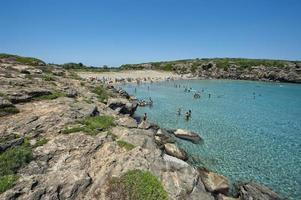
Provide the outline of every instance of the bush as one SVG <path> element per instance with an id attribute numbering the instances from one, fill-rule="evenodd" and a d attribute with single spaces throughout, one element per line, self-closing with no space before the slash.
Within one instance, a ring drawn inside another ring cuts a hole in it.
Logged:
<path id="1" fill-rule="evenodd" d="M 102 86 L 98 86 L 96 87 L 91 91 L 96 94 L 97 94 L 98 99 L 102 102 L 108 99 L 109 95 L 108 91 Z"/>
<path id="2" fill-rule="evenodd" d="M 35 148 L 41 146 L 42 146 L 48 142 L 48 140 L 44 138 L 40 139 L 31 147 Z"/>
<path id="3" fill-rule="evenodd" d="M 17 181 L 18 177 L 15 175 L 7 175 L 3 176 L 0 176 L 0 194 L 4 192 L 12 187 L 13 187 L 14 183 Z"/>
<path id="4" fill-rule="evenodd" d="M 51 100 L 61 97 L 65 96 L 65 94 L 61 92 L 52 92 L 52 93 L 48 95 L 44 95 L 36 97 L 34 97 L 34 100 Z"/>
<path id="5" fill-rule="evenodd" d="M 128 151 L 132 150 L 132 149 L 136 147 L 134 145 L 121 140 L 118 140 L 117 143 L 119 147 L 124 148 Z"/>
<path id="6" fill-rule="evenodd" d="M 67 134 L 77 132 L 84 132 L 91 135 L 95 135 L 99 133 L 101 131 L 107 130 L 110 127 L 114 125 L 113 118 L 114 117 L 108 116 L 99 116 L 95 117 L 88 117 L 80 122 L 79 120 L 77 126 L 69 128 L 64 129 L 62 132 L 65 134 Z"/>
<path id="7" fill-rule="evenodd" d="M 15 106 L 7 106 L 9 107 L 0 108 L 0 117 L 3 116 L 11 114 L 15 114 L 20 112 L 19 111 Z"/>
<path id="8" fill-rule="evenodd" d="M 109 182 L 109 186 L 106 192 L 106 196 L 110 199 L 113 200 L 117 199 L 122 200 L 127 200 L 131 199 L 136 200 L 167 200 L 168 196 L 162 185 L 157 178 L 148 171 L 136 170 L 131 170 L 126 173 L 119 178 L 112 178 Z"/>

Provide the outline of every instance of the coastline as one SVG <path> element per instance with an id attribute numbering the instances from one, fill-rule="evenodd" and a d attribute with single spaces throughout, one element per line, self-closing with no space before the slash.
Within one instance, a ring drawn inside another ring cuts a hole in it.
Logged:
<path id="1" fill-rule="evenodd" d="M 174 136 L 178 139 L 183 140 L 187 140 L 183 138 L 175 136 L 175 130 L 180 130 L 178 129 L 170 130 L 159 127 L 159 125 L 152 122 L 146 122 L 150 124 L 143 126 L 147 129 L 151 129 L 155 126 L 155 131 L 154 140 L 160 150 L 162 150 L 162 153 L 165 152 L 164 155 L 172 156 L 170 157 L 171 162 L 176 162 L 180 164 L 184 161 L 188 165 L 198 171 L 200 178 L 203 183 L 206 190 L 208 192 L 218 200 L 222 200 L 247 199 L 244 196 L 244 191 L 242 191 L 244 186 L 254 185 L 255 188 L 261 188 L 256 192 L 262 192 L 272 196 L 274 196 L 270 199 L 280 199 L 282 198 L 264 185 L 260 185 L 251 181 L 248 181 L 240 183 L 230 183 L 228 179 L 224 176 L 212 171 L 209 169 L 196 167 L 191 163 L 187 162 L 189 158 L 182 158 L 176 155 L 169 152 L 164 145 L 164 141 L 162 146 L 162 140 L 167 138 L 161 139 L 163 138 L 157 139 L 158 131 L 160 136 L 163 131 Z M 213 174 L 214 178 L 220 181 L 217 187 L 222 187 L 216 190 L 210 189 L 210 185 L 213 184 L 217 180 L 208 180 L 209 174 Z M 116 93 L 127 93 L 123 89 L 119 89 Z M 182 149 L 178 147 L 182 151 L 187 155 L 190 159 L 192 155 L 187 153 Z M 199 134 L 191 132 L 188 130 L 183 130 L 189 133 L 197 135 Z M 193 140 L 188 139 L 193 145 Z M 131 93 L 127 95 L 132 97 Z M 177 161 L 178 159 L 182 160 L 181 162 Z M 206 180 L 207 181 L 211 182 L 206 184 Z M 142 115 L 137 117 L 142 118 Z M 139 123 L 144 123 L 143 121 Z M 217 191 L 220 190 L 220 193 Z M 132 119 L 136 120 L 135 118 Z M 169 139 L 166 140 L 169 141 Z M 187 80 L 189 79 L 184 79 Z"/>

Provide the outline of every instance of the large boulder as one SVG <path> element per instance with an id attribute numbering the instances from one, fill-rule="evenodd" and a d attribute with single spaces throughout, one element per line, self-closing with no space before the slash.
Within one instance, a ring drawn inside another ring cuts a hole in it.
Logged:
<path id="1" fill-rule="evenodd" d="M 174 133 L 176 137 L 186 140 L 190 141 L 194 143 L 200 143 L 202 140 L 202 138 L 196 133 L 189 131 L 181 129 L 177 129 Z"/>
<path id="2" fill-rule="evenodd" d="M 69 88 L 68 90 L 67 88 L 66 95 L 66 96 L 70 98 L 74 98 L 77 97 L 78 93 L 74 88 Z"/>
<path id="3" fill-rule="evenodd" d="M 107 105 L 112 109 L 117 111 L 122 114 L 126 114 L 133 115 L 136 110 L 138 106 L 139 105 L 135 102 L 131 102 L 125 99 L 119 98 L 111 98 L 110 100 L 109 98 Z"/>
<path id="4" fill-rule="evenodd" d="M 161 145 L 163 145 L 167 143 L 175 143 L 175 139 L 174 135 L 173 135 L 168 131 L 163 129 L 159 129 L 155 135 L 154 140 L 155 138 L 155 143 L 160 146 Z"/>
<path id="5" fill-rule="evenodd" d="M 182 149 L 176 146 L 175 144 L 171 143 L 166 143 L 165 145 L 164 143 L 164 147 L 166 154 L 167 154 L 174 157 L 178 158 L 185 161 L 188 160 L 188 156 L 186 152 Z"/>
<path id="6" fill-rule="evenodd" d="M 247 183 L 239 187 L 239 192 L 241 199 L 242 200 L 280 200 L 282 199 L 279 195 L 272 191 L 268 188 L 264 186 L 259 185 L 251 182 L 252 183 Z"/>
<path id="7" fill-rule="evenodd" d="M 130 128 L 137 128 L 138 125 L 136 120 L 130 117 L 121 117 L 123 118 L 119 118 L 116 122 L 118 125 Z"/>
<path id="8" fill-rule="evenodd" d="M 230 187 L 229 182 L 227 178 L 221 175 L 215 174 L 217 173 L 210 172 L 204 169 L 199 169 L 199 171 L 200 177 L 205 186 L 206 190 L 207 190 L 212 193 L 218 193 L 227 194 L 229 190 Z"/>
<path id="9" fill-rule="evenodd" d="M 152 126 L 152 124 L 147 121 L 142 121 L 138 126 L 139 129 L 145 129 L 146 130 L 151 128 Z"/>

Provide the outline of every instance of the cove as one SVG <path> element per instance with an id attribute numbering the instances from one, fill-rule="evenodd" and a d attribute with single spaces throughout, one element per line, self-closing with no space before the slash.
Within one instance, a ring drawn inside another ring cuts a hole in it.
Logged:
<path id="1" fill-rule="evenodd" d="M 298 199 L 301 195 L 301 85 L 296 84 L 276 83 L 230 80 L 178 80 L 137 85 L 131 84 L 123 85 L 122 88 L 139 99 L 147 99 L 151 97 L 153 101 L 153 107 L 139 107 L 136 112 L 140 116 L 147 112 L 149 122 L 154 122 L 165 128 L 181 128 L 197 132 L 205 140 L 204 144 L 193 144 L 183 141 L 178 141 L 179 145 L 189 153 L 191 157 L 190 162 L 197 166 L 203 166 L 229 178 L 232 183 L 243 181 L 253 181 L 267 186 L 284 197 L 290 199 Z M 201 92 L 201 98 L 197 99 L 192 98 L 195 92 L 183 92 L 185 87 Z M 192 113 L 190 120 L 185 120 L 184 113 L 190 109 Z M 182 111 L 180 116 L 177 112 L 179 107 Z"/>

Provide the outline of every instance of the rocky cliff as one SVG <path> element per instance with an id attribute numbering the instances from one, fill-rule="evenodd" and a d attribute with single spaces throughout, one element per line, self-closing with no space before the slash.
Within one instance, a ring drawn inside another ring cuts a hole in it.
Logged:
<path id="1" fill-rule="evenodd" d="M 292 61 L 270 60 L 248 59 L 244 59 L 218 58 L 216 59 L 197 59 L 174 61 L 162 62 L 158 62 L 138 64 L 134 64 L 122 65 L 121 68 L 126 69 L 157 69 L 164 70 L 173 71 L 179 74 L 188 74 L 192 77 L 201 78 L 228 79 L 254 80 L 267 81 L 275 81 L 286 82 L 301 83 L 301 61 Z"/>
<path id="2" fill-rule="evenodd" d="M 0 199 L 10 200 L 14 199 L 27 200 L 52 199 L 145 199 L 234 199 L 226 196 L 229 189 L 229 183 L 227 178 L 206 170 L 197 169 L 185 162 L 188 155 L 175 145 L 175 141 L 182 138 L 189 140 L 195 145 L 202 140 L 196 134 L 183 130 L 165 130 L 146 121 L 140 122 L 131 117 L 137 107 L 136 103 L 131 100 L 128 94 L 113 87 L 101 85 L 95 80 L 89 82 L 81 79 L 74 73 L 55 66 L 45 65 L 30 65 L 10 60 L 2 59 L 0 65 Z M 243 184 L 235 198 L 246 199 L 280 199 L 278 195 L 266 188 L 253 184 Z"/>

